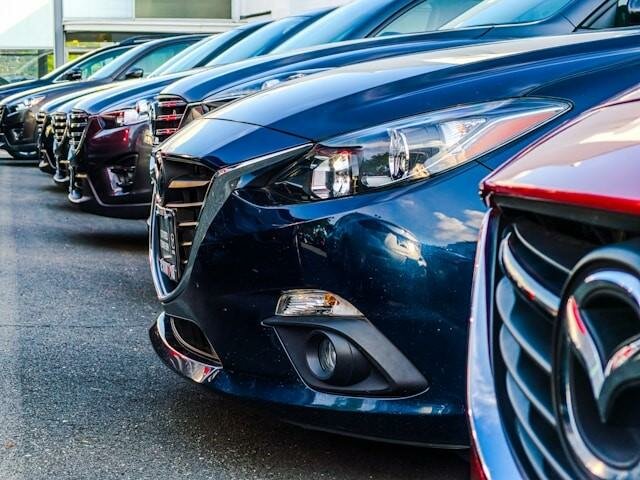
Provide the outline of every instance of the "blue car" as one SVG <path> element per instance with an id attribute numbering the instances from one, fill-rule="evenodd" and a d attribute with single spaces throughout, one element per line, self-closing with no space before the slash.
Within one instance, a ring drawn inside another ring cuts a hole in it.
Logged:
<path id="1" fill-rule="evenodd" d="M 640 57 L 640 33 L 605 32 L 509 41 L 397 57 L 354 65 L 295 80 L 228 105 L 193 122 L 161 145 L 154 157 L 155 192 L 150 221 L 150 259 L 152 276 L 163 311 L 150 330 L 151 341 L 162 360 L 178 373 L 217 392 L 252 401 L 272 409 L 282 419 L 306 427 L 362 437 L 413 444 L 458 448 L 469 445 L 465 415 L 465 375 L 470 283 L 477 234 L 485 209 L 477 194 L 477 185 L 490 171 L 553 128 L 636 82 Z"/>
<path id="2" fill-rule="evenodd" d="M 306 38 L 308 32 L 327 33 L 327 18 L 332 26 L 343 25 L 343 37 L 322 37 L 328 41 L 358 35 L 374 35 L 368 39 L 342 42 L 244 61 L 190 75 L 165 87 L 160 94 L 158 103 L 151 110 L 153 138 L 158 143 L 194 119 L 228 102 L 294 78 L 349 64 L 399 55 L 483 42 L 497 38 L 571 32 L 577 29 L 566 17 L 575 19 L 580 28 L 592 27 L 585 20 L 600 12 L 602 1 L 584 0 L 549 4 L 545 9 L 535 8 L 536 2 L 515 2 L 508 0 L 485 2 L 474 0 L 472 9 L 469 1 L 440 3 L 426 2 L 371 2 L 367 0 L 349 4 L 328 14 L 285 42 L 287 49 L 296 47 L 298 38 Z M 122 171 L 119 160 L 123 158 L 137 158 L 140 168 L 153 147 L 152 138 L 143 124 L 132 125 L 129 144 L 108 149 L 106 140 L 110 134 L 119 139 L 119 129 L 99 129 L 89 132 L 74 168 L 78 174 L 69 198 L 87 211 L 104 215 L 146 219 L 150 202 L 150 186 L 145 175 L 132 175 L 132 183 L 123 192 L 120 181 L 113 182 L 109 171 L 114 168 Z M 108 112 L 108 104 L 97 100 L 111 94 L 106 93 L 73 106 L 91 116 L 98 116 Z M 223 63 L 239 58 L 232 48 L 212 63 Z M 410 32 L 421 29 L 443 28 L 439 31 L 408 35 L 394 35 L 399 32 Z M 111 95 L 114 98 L 125 98 L 127 89 L 121 88 L 122 94 Z M 600 22 L 598 28 L 611 27 L 615 23 Z M 247 39 L 245 43 L 261 35 L 265 28 Z M 132 101 L 141 99 L 137 92 L 129 96 Z M 93 148 L 99 136 L 99 150 Z M 347 25 L 340 20 L 351 18 Z M 363 25 L 361 29 L 354 29 L 354 25 Z M 325 25 L 320 31 L 318 25 Z"/>
<path id="3" fill-rule="evenodd" d="M 164 101 L 179 115 L 154 122 L 154 135 L 158 141 L 162 141 L 193 119 L 226 103 L 290 79 L 325 69 L 392 56 L 503 39 L 568 33 L 600 29 L 629 27 L 639 22 L 637 18 L 621 15 L 616 4 L 605 0 L 558 0 L 541 2 L 537 0 L 469 0 L 451 2 L 376 0 L 358 0 L 335 11 L 275 49 L 269 57 L 241 63 L 225 68 L 202 72 L 167 86 L 159 95 L 159 108 L 155 111 L 162 116 Z M 318 43 L 333 44 L 298 50 Z M 365 40 L 345 41 L 364 37 L 369 37 Z"/>

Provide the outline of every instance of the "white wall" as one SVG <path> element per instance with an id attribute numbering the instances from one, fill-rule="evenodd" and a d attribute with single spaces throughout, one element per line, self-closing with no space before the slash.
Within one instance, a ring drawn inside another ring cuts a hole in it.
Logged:
<path id="1" fill-rule="evenodd" d="M 0 49 L 45 49 L 53 47 L 53 13 L 51 0 L 0 0 L 2 4 L 2 20 L 0 24 Z"/>
<path id="2" fill-rule="evenodd" d="M 116 19 L 129 18 L 134 18 L 134 0 L 63 0 L 63 10 L 65 19 L 75 19 L 79 18 L 86 19 L 108 19 L 112 18 Z"/>
<path id="3" fill-rule="evenodd" d="M 237 10 L 242 17 L 248 16 L 270 11 L 273 18 L 280 18 L 289 15 L 328 6 L 335 6 L 349 3 L 350 0 L 234 0 L 237 4 Z"/>

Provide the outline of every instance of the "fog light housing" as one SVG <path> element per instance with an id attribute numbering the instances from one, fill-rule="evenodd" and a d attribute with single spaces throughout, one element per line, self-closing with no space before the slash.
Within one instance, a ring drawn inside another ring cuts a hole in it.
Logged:
<path id="1" fill-rule="evenodd" d="M 306 356 L 307 365 L 312 374 L 318 379 L 330 385 L 339 386 L 347 386 L 354 385 L 366 379 L 370 373 L 370 364 L 361 352 L 350 342 L 339 335 L 329 332 L 315 330 L 310 333 L 307 341 Z"/>

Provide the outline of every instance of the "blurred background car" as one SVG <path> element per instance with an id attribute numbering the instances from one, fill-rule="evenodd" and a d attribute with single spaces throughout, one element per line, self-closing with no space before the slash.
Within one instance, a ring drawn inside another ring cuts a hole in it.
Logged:
<path id="1" fill-rule="evenodd" d="M 150 39 L 147 37 L 133 37 L 122 42 L 94 50 L 83 55 L 69 62 L 38 79 L 31 79 L 23 81 L 7 81 L 6 84 L 0 87 L 0 100 L 12 95 L 32 89 L 49 85 L 56 83 L 81 80 L 86 79 L 121 54 L 140 44 L 144 43 Z"/>
<path id="2" fill-rule="evenodd" d="M 150 220 L 150 264 L 163 312 L 149 332 L 158 355 L 176 372 L 213 390 L 257 402 L 287 420 L 303 426 L 369 438 L 452 448 L 468 446 L 465 399 L 469 296 L 476 238 L 485 207 L 477 196 L 477 185 L 490 171 L 562 123 L 638 81 L 634 73 L 640 63 L 639 34 L 633 31 L 531 38 L 396 57 L 348 66 L 292 81 L 228 105 L 192 123 L 161 144 L 154 158 L 155 195 Z"/>
<path id="3" fill-rule="evenodd" d="M 184 49 L 202 39 L 204 35 L 185 35 L 187 36 L 171 37 L 145 42 L 119 55 L 85 80 L 52 84 L 25 91 L 9 96 L 0 102 L 0 146 L 16 159 L 36 159 L 40 155 L 37 146 L 37 116 L 39 109 L 44 103 L 73 92 L 128 79 L 143 78 Z"/>
<path id="4" fill-rule="evenodd" d="M 639 398 L 638 341 L 640 330 L 640 182 L 640 167 L 636 161 L 640 148 L 640 133 L 637 127 L 640 110 L 640 89 L 635 87 L 562 126 L 483 182 L 482 193 L 490 209 L 483 226 L 476 265 L 469 356 L 469 413 L 475 447 L 472 478 L 549 479 L 637 478 L 640 467 L 637 454 L 640 449 L 636 408 Z"/>
<path id="5" fill-rule="evenodd" d="M 205 38 L 182 51 L 179 56 L 174 56 L 151 73 L 147 82 L 141 80 L 124 82 L 120 87 L 120 94 L 116 96 L 116 103 L 123 109 L 126 105 L 128 95 L 134 98 L 132 107 L 140 96 L 139 92 L 147 90 L 153 94 L 159 88 L 177 79 L 177 74 L 206 65 L 212 59 L 270 22 L 252 22 L 221 34 Z M 58 183 L 68 183 L 68 155 L 69 134 L 67 127 L 67 116 L 71 111 L 77 99 L 115 86 L 110 84 L 97 86 L 73 92 L 41 105 L 36 116 L 36 142 L 41 155 L 39 167 L 45 172 L 54 175 L 54 180 Z M 58 165 L 58 156 L 64 162 Z"/>

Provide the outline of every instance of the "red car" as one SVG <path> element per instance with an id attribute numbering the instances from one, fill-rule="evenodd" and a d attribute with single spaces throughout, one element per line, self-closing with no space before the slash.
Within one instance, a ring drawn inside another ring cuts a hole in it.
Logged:
<path id="1" fill-rule="evenodd" d="M 640 479 L 640 248 L 640 88 L 617 97 L 555 131 L 487 179 L 481 189 L 490 210 L 486 217 L 476 263 L 469 355 L 468 404 L 474 447 L 472 466 L 474 478 L 516 479 L 531 478 Z"/>

